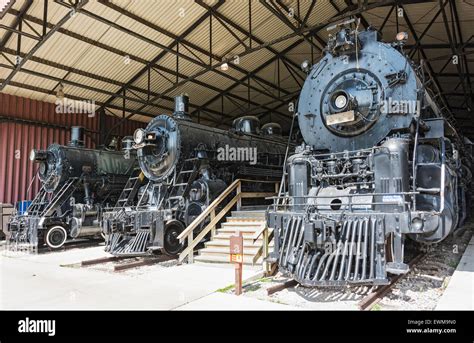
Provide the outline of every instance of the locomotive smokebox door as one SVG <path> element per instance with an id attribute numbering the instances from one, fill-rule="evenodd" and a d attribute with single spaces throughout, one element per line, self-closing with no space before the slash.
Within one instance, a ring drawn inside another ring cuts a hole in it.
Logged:
<path id="1" fill-rule="evenodd" d="M 243 261 L 243 237 L 241 233 L 240 232 L 236 234 L 238 235 L 234 235 L 230 237 L 230 262 L 237 263 L 242 263 Z"/>

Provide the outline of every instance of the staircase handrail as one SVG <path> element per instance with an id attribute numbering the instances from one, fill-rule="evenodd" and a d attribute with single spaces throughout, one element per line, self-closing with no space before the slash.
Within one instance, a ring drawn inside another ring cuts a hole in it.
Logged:
<path id="1" fill-rule="evenodd" d="M 189 262 L 192 262 L 194 250 L 195 246 L 202 240 L 231 209 L 236 204 L 240 202 L 242 198 L 251 197 L 266 197 L 269 193 L 249 193 L 251 196 L 241 191 L 242 182 L 267 183 L 274 183 L 278 184 L 278 181 L 268 181 L 241 179 L 237 179 L 228 187 L 197 217 L 195 219 L 178 237 L 179 241 L 183 243 L 187 239 L 188 246 L 179 254 L 179 262 L 182 262 L 187 256 Z M 215 214 L 216 208 L 235 190 L 237 191 L 236 195 L 226 205 L 218 214 Z M 204 222 L 209 215 L 211 215 L 211 221 L 206 226 L 196 237 L 193 237 L 193 233 L 196 228 Z"/>

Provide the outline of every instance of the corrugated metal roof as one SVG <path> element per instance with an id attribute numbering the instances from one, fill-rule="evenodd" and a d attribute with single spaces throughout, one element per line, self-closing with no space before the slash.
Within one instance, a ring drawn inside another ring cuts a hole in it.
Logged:
<path id="1" fill-rule="evenodd" d="M 236 116 L 245 112 L 240 107 L 238 98 L 247 98 L 248 88 L 235 82 L 258 70 L 252 77 L 251 99 L 256 103 L 266 103 L 278 96 L 277 83 L 288 93 L 298 89 L 298 84 L 284 65 L 280 63 L 280 83 L 277 79 L 275 51 L 280 52 L 293 46 L 283 57 L 293 65 L 292 70 L 304 60 L 311 58 L 311 51 L 316 61 L 320 53 L 319 49 L 313 48 L 298 35 L 249 54 L 235 36 L 249 45 L 249 0 L 226 0 L 217 10 L 227 23 L 223 25 L 216 17 L 212 17 L 212 53 L 220 59 L 241 55 L 238 66 L 231 66 L 224 74 L 207 70 L 207 65 L 219 63 L 216 59 L 209 60 L 209 13 L 205 7 L 218 5 L 219 0 L 204 0 L 204 7 L 197 2 L 185 0 L 127 1 L 113 0 L 108 3 L 90 0 L 83 10 L 71 18 L 34 53 L 36 61 L 28 61 L 12 80 L 13 84 L 6 87 L 4 92 L 49 101 L 55 101 L 54 89 L 59 82 L 27 73 L 30 71 L 63 79 L 66 94 L 105 103 L 111 98 L 110 94 L 120 91 L 122 86 L 133 80 L 133 88 L 142 90 L 139 95 L 147 97 L 148 73 L 141 73 L 149 62 L 162 55 L 157 64 L 158 71 L 151 71 L 151 92 L 171 97 L 182 92 L 189 93 L 193 106 L 201 106 L 213 98 L 218 99 L 207 106 L 215 118 L 222 108 L 217 92 L 232 88 L 233 99 L 225 99 L 225 110 Z M 259 1 L 251 1 L 251 22 L 254 48 L 261 42 L 271 42 L 294 31 Z M 422 44 L 443 44 L 444 49 L 425 49 L 428 60 L 437 73 L 452 53 L 442 15 L 439 16 L 422 40 Z M 439 1 L 403 5 L 417 35 L 421 35 L 439 8 Z M 348 7 L 345 0 L 317 1 L 307 20 L 307 25 L 314 26 L 326 21 Z M 466 42 L 473 35 L 474 3 L 467 1 L 457 0 L 456 4 L 463 38 Z M 275 1 L 271 1 L 296 28 L 300 25 L 296 17 L 305 17 L 312 1 L 281 0 L 294 16 Z M 33 30 L 23 24 L 23 30 L 28 33 L 42 32 L 43 1 L 34 1 L 25 15 Z M 395 10 L 385 25 L 383 33 L 385 41 L 392 41 L 398 30 L 409 31 L 409 44 L 416 44 L 404 18 L 399 18 L 397 27 Z M 126 113 L 137 110 L 152 115 L 164 112 L 163 107 L 174 107 L 167 99 L 158 99 L 155 106 L 145 106 L 137 101 L 126 100 Z M 175 86 L 176 54 L 163 51 L 163 46 L 169 46 L 176 51 L 176 37 L 188 32 L 180 44 L 179 52 L 188 58 L 179 57 L 179 74 L 185 77 L 196 75 L 195 81 Z M 458 72 L 457 66 L 449 63 L 442 73 L 452 76 L 440 76 L 439 81 L 448 93 L 454 91 L 460 80 L 452 75 Z M 375 27 L 381 26 L 390 10 L 390 5 L 363 12 L 364 18 Z M 48 23 L 55 26 L 70 10 L 54 2 L 49 3 Z M 10 11 L 0 22 L 11 27 L 26 0 L 17 0 Z M 13 33 L 4 48 L 8 49 L 7 58 L 13 62 L 17 45 L 17 35 Z M 39 42 L 24 35 L 20 52 L 26 54 Z M 0 79 L 6 79 L 11 72 L 9 68 L 0 68 Z M 109 103 L 120 108 L 123 102 L 118 96 Z M 322 29 L 317 35 L 326 41 L 328 33 Z M 0 40 L 9 35 L 6 29 L 0 29 Z M 133 117 L 147 122 L 149 117 L 137 114 Z M 9 65 L 8 60 L 0 54 L 0 64 Z M 446 8 L 447 16 L 451 22 L 451 11 L 449 4 Z M 120 27 L 116 28 L 100 21 L 109 21 Z M 474 68 L 472 56 L 469 65 L 472 73 Z M 114 113 L 121 115 L 120 109 L 112 109 Z M 317 46 L 323 46 L 319 41 L 313 40 Z M 126 96 L 136 98 L 129 91 Z M 24 83 L 29 89 L 19 88 Z M 153 27 L 146 26 L 146 22 L 151 23 Z"/>

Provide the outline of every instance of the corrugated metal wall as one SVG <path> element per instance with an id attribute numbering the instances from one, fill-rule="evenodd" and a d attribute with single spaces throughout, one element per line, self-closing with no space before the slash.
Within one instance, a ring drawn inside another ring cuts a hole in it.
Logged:
<path id="1" fill-rule="evenodd" d="M 0 203 L 9 203 L 13 204 L 21 200 L 32 200 L 39 189 L 40 185 L 37 178 L 31 183 L 34 175 L 36 175 L 37 165 L 28 160 L 31 149 L 46 149 L 51 143 L 67 144 L 70 138 L 70 126 L 84 126 L 86 130 L 86 147 L 95 148 L 99 140 L 99 116 L 89 117 L 85 114 L 61 114 L 55 113 L 55 104 L 43 102 L 0 93 Z M 113 130 L 112 134 L 121 136 L 132 135 L 136 128 L 145 127 L 145 123 L 127 120 L 124 124 Z M 105 116 L 105 128 L 106 132 L 118 122 L 120 118 Z"/>

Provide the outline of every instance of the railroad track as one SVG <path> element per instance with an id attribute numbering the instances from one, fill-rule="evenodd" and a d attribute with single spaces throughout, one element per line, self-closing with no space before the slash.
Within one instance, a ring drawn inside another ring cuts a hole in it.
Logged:
<path id="1" fill-rule="evenodd" d="M 388 285 L 381 286 L 376 289 L 361 300 L 358 305 L 360 310 L 372 310 L 373 306 L 377 304 L 397 283 L 405 277 L 409 273 L 398 275 L 393 277 Z M 410 272 L 416 264 L 424 257 L 426 256 L 426 253 L 421 253 L 413 258 L 409 263 Z"/>
<path id="2" fill-rule="evenodd" d="M 96 239 L 98 240 L 94 240 L 80 241 L 79 242 L 73 241 L 67 242 L 60 248 L 56 249 L 52 249 L 46 246 L 38 248 L 38 253 L 47 253 L 60 252 L 70 250 L 76 248 L 85 248 L 98 246 L 102 243 L 104 243 L 104 239 Z"/>
<path id="3" fill-rule="evenodd" d="M 399 281 L 405 277 L 408 273 L 406 274 L 398 275 L 393 277 L 388 285 L 381 286 L 376 289 L 363 298 L 359 303 L 358 306 L 361 310 L 369 310 L 385 296 Z M 267 295 L 271 295 L 288 288 L 293 288 L 299 284 L 294 280 L 289 280 L 283 283 L 267 288 Z M 421 253 L 412 259 L 409 263 L 410 272 L 416 264 L 424 257 L 426 256 L 426 253 Z"/>
<path id="4" fill-rule="evenodd" d="M 164 255 L 156 255 L 158 256 L 136 257 L 121 256 L 107 257 L 94 259 L 81 261 L 79 264 L 80 267 L 85 267 L 102 264 L 114 262 L 113 269 L 114 272 L 118 272 L 139 267 L 151 265 L 168 261 L 175 259 L 175 257 Z"/>
<path id="5" fill-rule="evenodd" d="M 53 249 L 46 246 L 42 246 L 37 248 L 36 252 L 39 254 L 45 254 L 58 252 L 62 252 L 77 248 L 84 248 L 100 246 L 100 244 L 105 241 L 101 239 L 93 239 L 95 240 L 90 240 L 72 241 L 66 242 L 61 248 Z M 11 251 L 26 252 L 32 252 L 31 248 L 27 247 L 17 246 L 12 246 L 4 245 L 6 249 Z"/>

